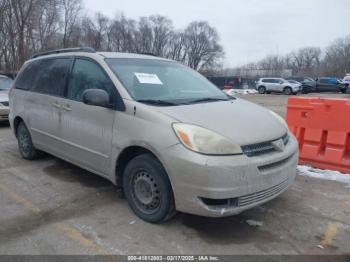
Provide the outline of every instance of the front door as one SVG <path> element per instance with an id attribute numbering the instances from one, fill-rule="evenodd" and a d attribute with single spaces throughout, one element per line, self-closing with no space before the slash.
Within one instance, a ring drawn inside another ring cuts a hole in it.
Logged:
<path id="1" fill-rule="evenodd" d="M 61 128 L 62 138 L 65 144 L 68 159 L 89 169 L 95 172 L 107 176 L 110 169 L 112 144 L 113 129 L 116 111 L 114 109 L 88 105 L 82 102 L 82 94 L 87 89 L 104 89 L 110 96 L 112 105 L 114 103 L 117 92 L 112 82 L 102 68 L 95 62 L 89 59 L 77 58 L 75 61 L 69 78 L 66 98 L 62 106 L 62 119 Z"/>

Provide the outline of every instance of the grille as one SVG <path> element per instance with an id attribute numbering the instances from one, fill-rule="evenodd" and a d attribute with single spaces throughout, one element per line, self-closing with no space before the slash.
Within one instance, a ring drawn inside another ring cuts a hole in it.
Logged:
<path id="1" fill-rule="evenodd" d="M 277 168 L 284 165 L 286 163 L 290 160 L 292 156 L 291 156 L 289 157 L 288 157 L 279 161 L 269 164 L 261 166 L 258 167 L 259 171 L 264 172 L 268 171 L 272 169 Z"/>
<path id="2" fill-rule="evenodd" d="M 238 203 L 239 207 L 241 207 L 249 205 L 269 198 L 279 193 L 288 187 L 288 179 L 286 179 L 286 180 L 279 184 L 262 191 L 254 193 L 244 196 L 239 197 L 239 201 Z"/>
<path id="3" fill-rule="evenodd" d="M 275 147 L 272 144 L 272 142 L 278 140 L 282 138 L 285 146 L 287 144 L 289 140 L 289 136 L 287 132 L 285 135 L 278 139 L 271 141 L 259 143 L 255 144 L 247 145 L 241 147 L 244 154 L 245 154 L 249 157 L 251 157 L 255 156 L 272 152 L 276 151 Z"/>
<path id="4" fill-rule="evenodd" d="M 9 106 L 9 102 L 7 101 L 2 101 L 4 102 L 0 102 L 3 106 Z"/>

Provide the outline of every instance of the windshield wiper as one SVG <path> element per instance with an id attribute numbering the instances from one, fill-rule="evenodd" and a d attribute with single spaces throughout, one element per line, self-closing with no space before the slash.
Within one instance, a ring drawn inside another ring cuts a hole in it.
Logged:
<path id="1" fill-rule="evenodd" d="M 171 101 L 158 100 L 144 99 L 140 99 L 142 100 L 137 100 L 137 102 L 139 102 L 149 104 L 155 105 L 172 106 L 179 105 L 178 103 L 170 102 Z"/>
<path id="2" fill-rule="evenodd" d="M 208 98 L 203 98 L 189 101 L 189 103 L 194 103 L 207 102 L 222 101 L 230 101 L 230 98 L 224 99 L 226 98 L 218 98 L 206 97 Z"/>

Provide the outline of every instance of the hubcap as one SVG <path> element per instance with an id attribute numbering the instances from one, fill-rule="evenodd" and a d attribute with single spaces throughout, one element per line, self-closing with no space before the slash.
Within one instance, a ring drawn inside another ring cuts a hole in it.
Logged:
<path id="1" fill-rule="evenodd" d="M 153 213 L 159 209 L 160 205 L 160 191 L 158 186 L 153 176 L 144 170 L 140 170 L 133 178 L 132 183 L 132 194 L 136 204 L 139 209 L 146 213 Z"/>

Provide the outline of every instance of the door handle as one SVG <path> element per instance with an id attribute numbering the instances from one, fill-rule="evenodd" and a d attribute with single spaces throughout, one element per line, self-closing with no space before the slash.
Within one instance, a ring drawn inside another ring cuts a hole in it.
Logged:
<path id="1" fill-rule="evenodd" d="M 66 111 L 71 111 L 72 109 L 68 103 L 67 105 L 63 105 L 62 108 Z"/>
<path id="2" fill-rule="evenodd" d="M 51 104 L 52 106 L 58 108 L 58 109 L 62 107 L 61 106 L 58 102 L 55 102 Z"/>

